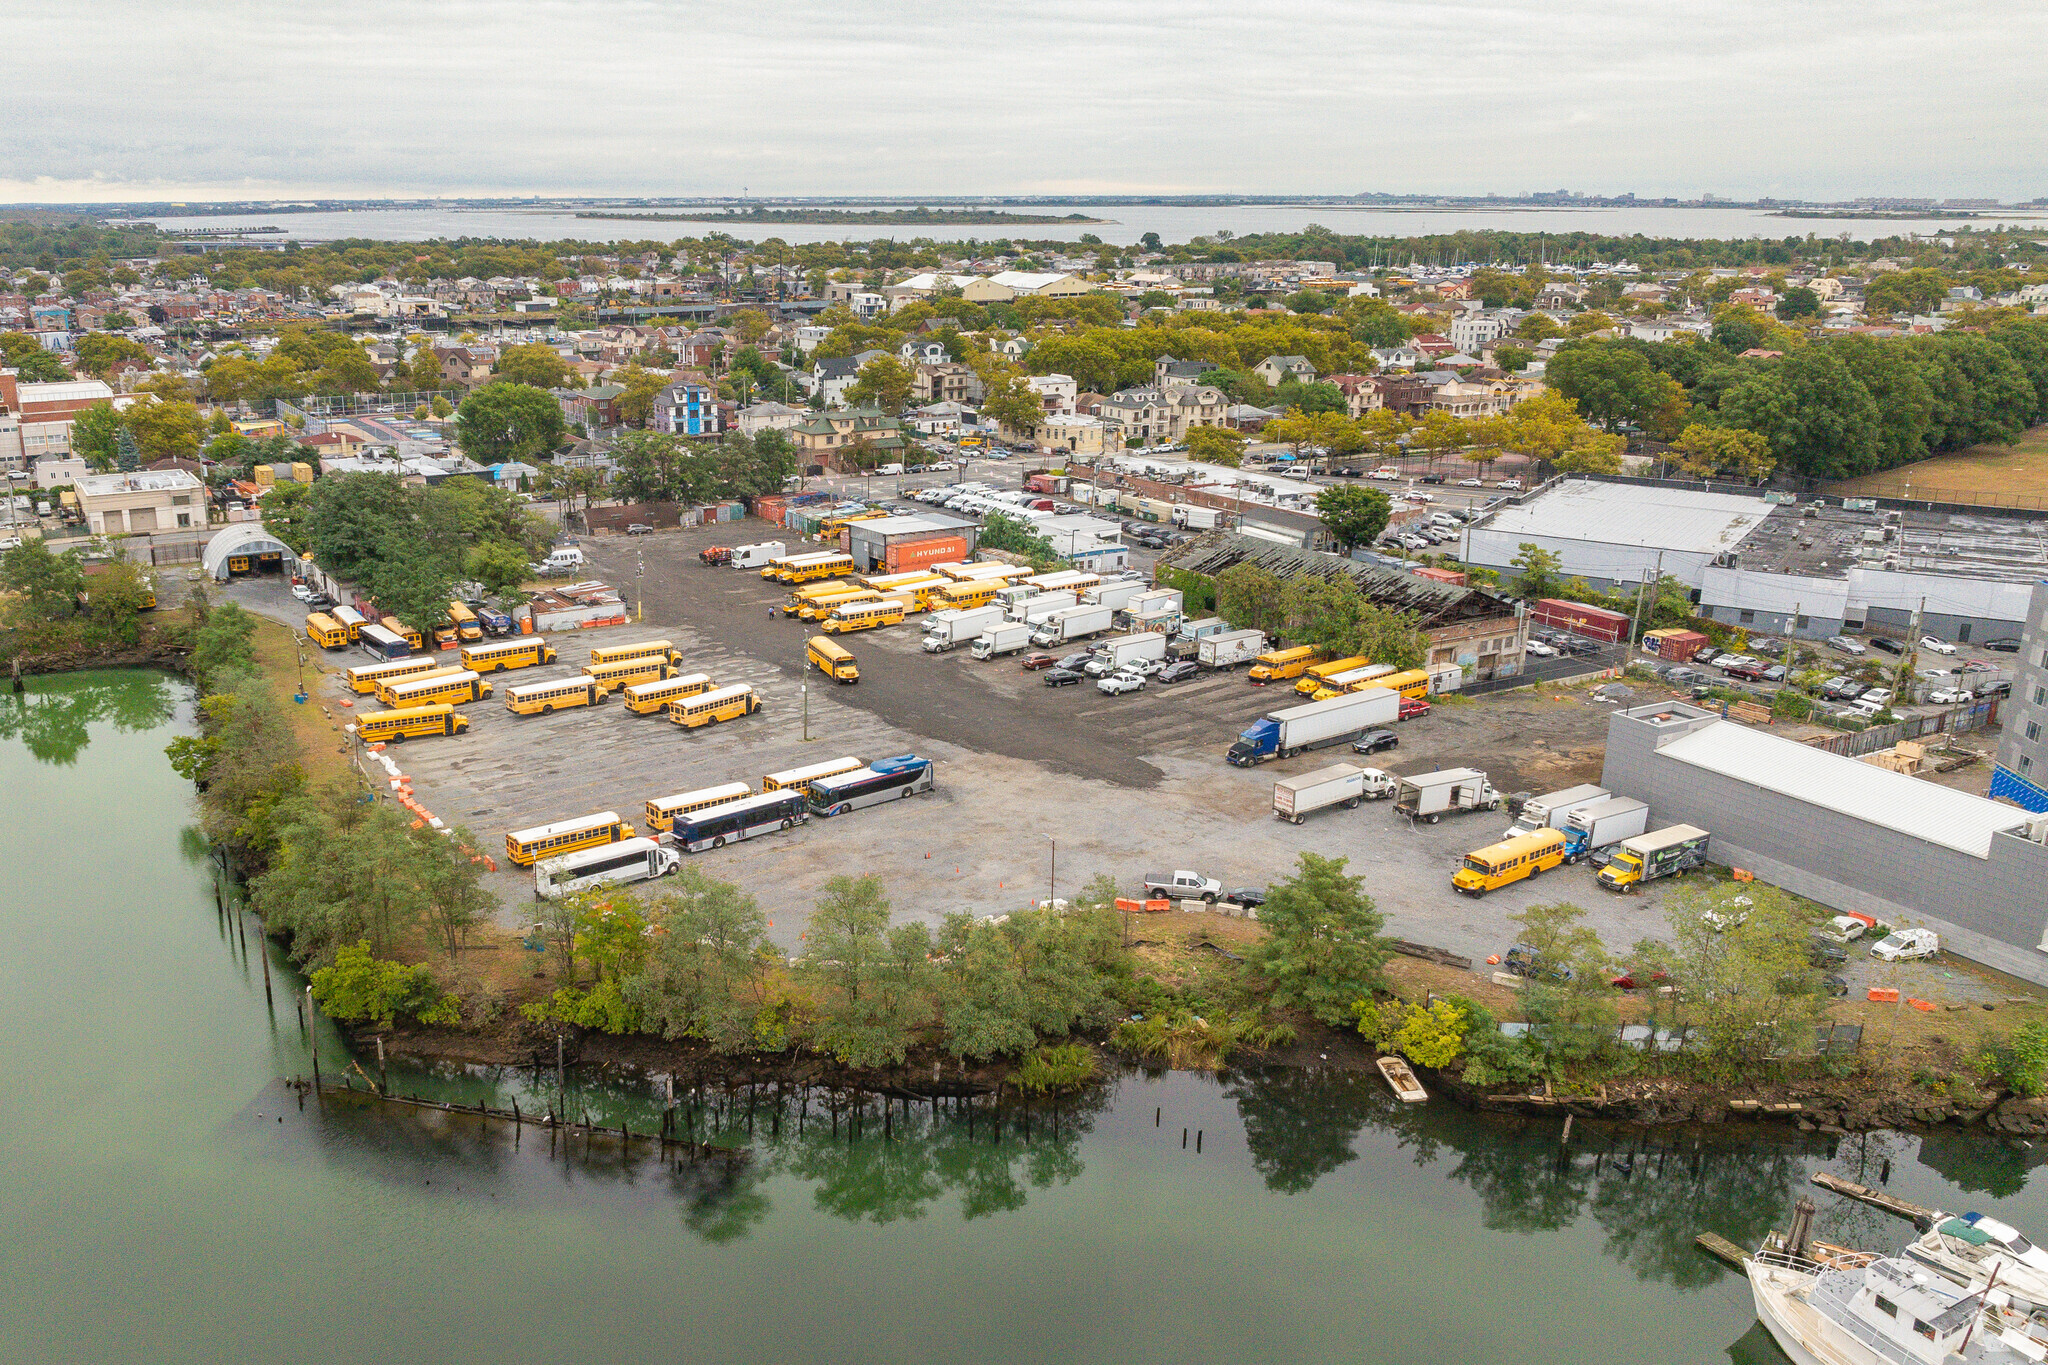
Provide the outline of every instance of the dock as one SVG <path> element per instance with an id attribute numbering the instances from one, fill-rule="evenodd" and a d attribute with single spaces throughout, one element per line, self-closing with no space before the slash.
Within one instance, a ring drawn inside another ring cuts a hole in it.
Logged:
<path id="1" fill-rule="evenodd" d="M 1716 1233 L 1706 1232 L 1695 1237 L 1695 1246 L 1742 1271 L 1750 1258 L 1740 1247 Z"/>
<path id="2" fill-rule="evenodd" d="M 1811 1178 L 1811 1184 L 1880 1209 L 1911 1221 L 1923 1231 L 1931 1227 L 1941 1215 L 1940 1211 L 1927 1208 L 1824 1172 L 1815 1172 Z"/>

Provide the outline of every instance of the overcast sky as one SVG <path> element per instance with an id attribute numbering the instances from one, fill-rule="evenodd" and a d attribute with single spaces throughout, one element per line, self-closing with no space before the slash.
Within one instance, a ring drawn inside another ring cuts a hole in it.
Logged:
<path id="1" fill-rule="evenodd" d="M 0 201 L 493 194 L 914 194 L 1026 192 L 1483 193 L 1566 187 L 1601 194 L 1846 197 L 1881 194 L 2028 199 L 2048 193 L 2042 56 L 2048 5 L 1888 0 L 1540 0 L 1321 0 L 1081 0 L 708 4 L 682 0 L 71 0 L 0 0 Z"/>

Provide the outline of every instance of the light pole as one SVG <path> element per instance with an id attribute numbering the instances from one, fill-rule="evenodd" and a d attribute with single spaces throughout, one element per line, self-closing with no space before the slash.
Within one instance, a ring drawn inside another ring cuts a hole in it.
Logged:
<path id="1" fill-rule="evenodd" d="M 800 659 L 803 741 L 808 743 L 810 738 L 808 730 L 808 676 L 811 668 L 806 637 L 800 634 L 798 638 L 803 651 Z"/>
<path id="2" fill-rule="evenodd" d="M 1050 909 L 1055 898 L 1056 884 L 1057 849 L 1056 838 L 1050 834 L 1044 834 L 1050 845 L 1050 858 L 1047 905 Z"/>
<path id="3" fill-rule="evenodd" d="M 636 550 L 636 623 L 644 620 L 644 551 Z"/>

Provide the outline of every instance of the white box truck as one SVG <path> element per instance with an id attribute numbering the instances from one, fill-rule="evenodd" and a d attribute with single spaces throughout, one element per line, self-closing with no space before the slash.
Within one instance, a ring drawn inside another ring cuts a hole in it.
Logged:
<path id="1" fill-rule="evenodd" d="M 978 660 L 986 660 L 1001 655 L 1015 653 L 1028 645 L 1032 628 L 1021 623 L 1001 623 L 988 628 L 970 644 L 970 656 Z"/>
<path id="2" fill-rule="evenodd" d="M 1502 800 L 1483 771 L 1467 768 L 1454 768 L 1401 778 L 1395 801 L 1395 811 L 1434 824 L 1445 814 L 1481 809 L 1498 810 Z"/>
<path id="3" fill-rule="evenodd" d="M 1094 649 L 1094 658 L 1084 665 L 1084 672 L 1093 677 L 1104 677 L 1130 663 L 1146 660 L 1159 660 L 1165 657 L 1166 637 L 1155 633 L 1138 633 L 1114 637 L 1098 644 Z"/>
<path id="4" fill-rule="evenodd" d="M 1184 622 L 1178 634 L 1179 638 L 1192 641 L 1229 631 L 1230 627 L 1221 617 L 1209 616 Z"/>
<path id="5" fill-rule="evenodd" d="M 1593 784 L 1582 784 L 1569 788 L 1533 797 L 1525 802 L 1516 820 L 1503 834 L 1504 839 L 1546 828 L 1566 829 L 1568 816 L 1579 807 L 1599 802 L 1612 795 L 1607 789 Z"/>
<path id="6" fill-rule="evenodd" d="M 757 569 L 764 566 L 774 559 L 782 557 L 788 553 L 785 543 L 772 541 L 734 547 L 731 553 L 730 566 L 736 569 Z"/>
<path id="7" fill-rule="evenodd" d="M 1007 614 L 1010 619 L 1035 627 L 1054 616 L 1077 605 L 1078 600 L 1075 594 L 1070 592 L 1051 592 L 1038 595 L 1010 608 Z"/>
<path id="8" fill-rule="evenodd" d="M 1354 764 L 1340 763 L 1297 777 L 1278 780 L 1273 786 L 1272 808 L 1276 817 L 1300 825 L 1307 814 L 1339 804 L 1355 809 L 1364 799 L 1364 768 Z"/>
<path id="9" fill-rule="evenodd" d="M 1082 605 L 1059 612 L 1042 623 L 1030 638 L 1034 647 L 1043 648 L 1064 644 L 1103 632 L 1111 628 L 1113 613 L 1111 607 Z"/>
<path id="10" fill-rule="evenodd" d="M 1267 647 L 1267 638 L 1261 630 L 1236 630 L 1204 635 L 1196 640 L 1196 660 L 1203 667 L 1216 670 L 1227 670 L 1251 663 Z"/>
<path id="11" fill-rule="evenodd" d="M 1127 606 L 1130 600 L 1146 591 L 1141 581 L 1121 581 L 1104 583 L 1084 593 L 1081 600 L 1085 603 L 1119 609 Z"/>
<path id="12" fill-rule="evenodd" d="M 1195 530 L 1207 530 L 1217 528 L 1219 514 L 1216 509 L 1185 504 L 1175 506 L 1173 517 L 1174 523 L 1186 529 Z"/>
<path id="13" fill-rule="evenodd" d="M 1274 757 L 1286 758 L 1298 752 L 1352 741 L 1366 730 L 1398 720 L 1400 696 L 1387 689 L 1373 689 L 1274 711 L 1244 730 L 1225 755 L 1233 766 L 1249 767 Z"/>
<path id="14" fill-rule="evenodd" d="M 1576 862 L 1595 851 L 1643 834 L 1647 828 L 1649 809 L 1643 801 L 1622 797 L 1610 797 L 1572 809 L 1562 829 L 1566 837 L 1567 861 Z"/>
<path id="15" fill-rule="evenodd" d="M 946 610 L 934 613 L 926 619 L 921 647 L 926 653 L 946 652 L 962 644 L 969 644 L 987 630 L 1003 622 L 1003 612 L 999 607 L 986 606 L 978 608 Z"/>
<path id="16" fill-rule="evenodd" d="M 1163 608 L 1175 613 L 1181 613 L 1184 605 L 1182 590 L 1167 588 L 1154 588 L 1136 595 L 1125 603 L 1125 609 L 1133 615 L 1158 615 Z"/>

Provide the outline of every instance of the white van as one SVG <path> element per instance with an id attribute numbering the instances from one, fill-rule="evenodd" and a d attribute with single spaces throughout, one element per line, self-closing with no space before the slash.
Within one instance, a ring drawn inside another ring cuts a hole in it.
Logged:
<path id="1" fill-rule="evenodd" d="M 873 473 L 881 476 L 900 475 L 904 473 L 904 467 L 899 461 L 880 465 Z"/>
<path id="2" fill-rule="evenodd" d="M 579 546 L 558 546 L 541 562 L 528 565 L 534 573 L 544 576 L 556 576 L 572 573 L 582 568 L 588 562 Z"/>

